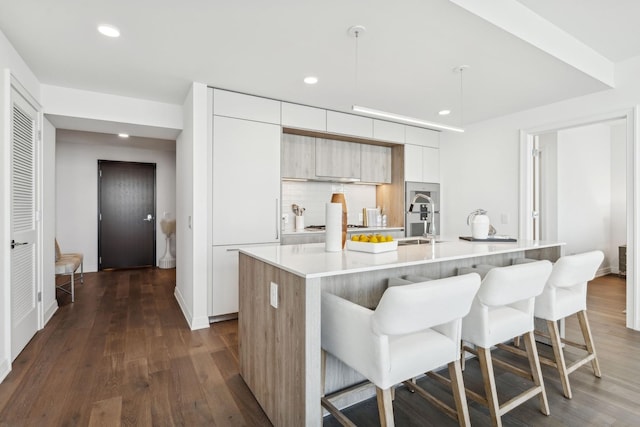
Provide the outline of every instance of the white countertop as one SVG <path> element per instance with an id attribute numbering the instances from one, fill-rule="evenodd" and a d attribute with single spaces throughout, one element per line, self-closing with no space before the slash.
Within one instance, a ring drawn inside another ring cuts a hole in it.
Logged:
<path id="1" fill-rule="evenodd" d="M 276 246 L 269 246 L 251 247 L 240 249 L 241 252 L 267 263 L 302 277 L 311 278 L 339 275 L 415 265 L 496 254 L 506 253 L 564 245 L 564 243 L 548 241 L 500 242 L 470 242 L 452 238 L 434 245 L 417 245 L 399 246 L 397 250 L 378 254 L 352 251 L 346 249 L 340 252 L 325 252 L 325 243 Z"/>

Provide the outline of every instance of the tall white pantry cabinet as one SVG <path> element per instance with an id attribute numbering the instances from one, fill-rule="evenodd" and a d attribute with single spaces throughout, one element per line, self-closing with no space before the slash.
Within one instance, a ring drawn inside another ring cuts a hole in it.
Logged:
<path id="1" fill-rule="evenodd" d="M 215 319 L 238 312 L 238 251 L 241 247 L 265 244 L 280 244 L 280 142 L 281 138 L 280 115 L 280 105 L 278 101 L 214 89 L 213 94 L 212 157 L 212 284 L 209 299 L 209 316 Z"/>

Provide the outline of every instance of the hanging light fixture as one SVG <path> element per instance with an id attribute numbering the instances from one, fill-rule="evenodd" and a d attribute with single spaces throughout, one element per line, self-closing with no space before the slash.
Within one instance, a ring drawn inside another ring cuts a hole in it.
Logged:
<path id="1" fill-rule="evenodd" d="M 459 132 L 464 132 L 463 128 L 424 120 L 417 118 L 380 110 L 354 104 L 352 107 L 352 111 L 372 116 L 380 117 L 416 125 L 432 129 Z M 358 69 L 359 64 L 358 39 L 366 30 L 364 26 L 358 25 L 348 28 L 348 34 L 355 38 L 355 79 L 356 95 L 358 91 Z M 462 71 L 462 67 L 468 68 L 468 66 L 455 67 L 461 71 Z"/>

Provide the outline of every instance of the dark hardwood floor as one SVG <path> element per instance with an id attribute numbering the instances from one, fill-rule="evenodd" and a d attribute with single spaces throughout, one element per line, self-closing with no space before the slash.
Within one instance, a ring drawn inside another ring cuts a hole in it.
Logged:
<path id="1" fill-rule="evenodd" d="M 174 298 L 175 270 L 142 269 L 85 274 L 85 284 L 77 286 L 76 303 L 71 303 L 67 295 L 58 293 L 60 308 L 45 328 L 38 333 L 14 362 L 12 371 L 0 386 L 0 426 L 262 426 L 271 425 L 238 373 L 237 321 L 216 323 L 209 329 L 190 331 Z M 533 399 L 503 417 L 504 424 L 516 426 L 638 426 L 640 420 L 640 333 L 625 328 L 623 312 L 625 295 L 624 281 L 613 275 L 592 281 L 589 291 L 589 314 L 603 374 L 601 379 L 594 378 L 589 367 L 582 367 L 570 376 L 574 396 L 572 400 L 563 398 L 558 375 L 550 368 L 542 366 L 552 415 L 547 417 L 538 412 L 537 399 Z M 393 402 L 397 426 L 453 426 L 457 424 L 420 398 L 400 387 Z M 377 403 L 372 399 L 344 411 L 358 426 L 378 425 Z M 524 386 L 520 377 L 498 371 L 498 390 L 506 400 Z M 471 359 L 464 374 L 467 387 L 480 391 L 481 383 L 478 365 Z M 487 410 L 470 401 L 471 423 L 476 426 L 490 425 Z M 451 393 L 442 386 L 420 380 L 425 387 L 447 400 Z M 577 319 L 567 321 L 567 336 L 574 339 L 579 337 Z M 495 353 L 521 364 L 527 363 L 502 352 Z M 325 426 L 339 425 L 329 416 L 324 422 Z"/>

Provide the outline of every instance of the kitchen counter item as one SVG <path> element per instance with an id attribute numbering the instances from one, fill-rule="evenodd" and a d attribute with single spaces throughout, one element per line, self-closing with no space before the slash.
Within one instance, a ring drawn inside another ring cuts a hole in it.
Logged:
<path id="1" fill-rule="evenodd" d="M 483 239 L 481 238 L 476 238 L 472 236 L 459 236 L 459 240 L 460 239 L 473 242 L 517 242 L 517 239 L 507 236 L 495 236 L 495 235 Z"/>
<path id="2" fill-rule="evenodd" d="M 331 199 L 331 203 L 342 203 L 342 248 L 344 248 L 346 240 L 347 235 L 346 230 L 347 232 L 347 208 L 346 201 L 345 197 L 343 193 L 333 193 Z"/>
<path id="3" fill-rule="evenodd" d="M 349 240 L 347 243 L 347 249 L 354 251 L 374 253 L 379 253 L 397 250 L 398 246 L 398 241 L 384 242 L 375 243 L 363 242 Z"/>

